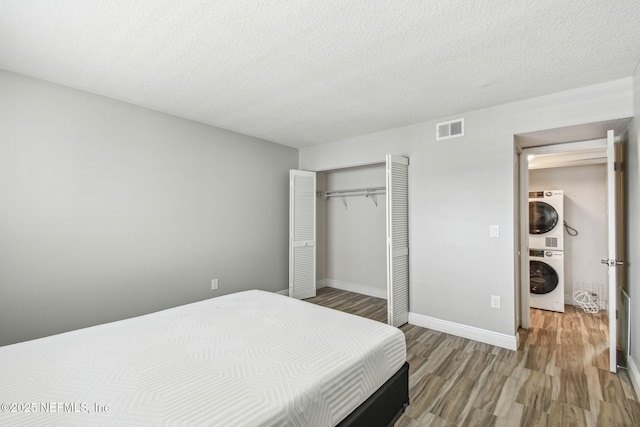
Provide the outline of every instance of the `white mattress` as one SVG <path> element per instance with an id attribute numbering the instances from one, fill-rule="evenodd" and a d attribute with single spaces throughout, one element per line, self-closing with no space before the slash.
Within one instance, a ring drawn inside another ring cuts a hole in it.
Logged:
<path id="1" fill-rule="evenodd" d="M 0 348 L 0 425 L 131 426 L 146 425 L 275 426 L 334 426 L 362 403 L 401 367 L 406 358 L 405 336 L 397 329 L 378 322 L 264 291 L 246 291 L 190 304 L 131 319 L 106 324 Z"/>

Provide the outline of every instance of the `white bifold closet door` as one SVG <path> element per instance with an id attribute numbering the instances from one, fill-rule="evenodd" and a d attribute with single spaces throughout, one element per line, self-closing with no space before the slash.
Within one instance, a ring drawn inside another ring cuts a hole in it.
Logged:
<path id="1" fill-rule="evenodd" d="M 297 170 L 290 170 L 290 203 L 289 234 L 289 296 L 300 299 L 308 298 L 316 296 L 316 173 Z"/>
<path id="2" fill-rule="evenodd" d="M 408 172 L 408 159 L 400 156 L 386 155 L 386 202 L 387 210 L 386 221 L 387 243 L 387 323 L 397 327 L 408 322 L 409 304 L 409 239 Z"/>

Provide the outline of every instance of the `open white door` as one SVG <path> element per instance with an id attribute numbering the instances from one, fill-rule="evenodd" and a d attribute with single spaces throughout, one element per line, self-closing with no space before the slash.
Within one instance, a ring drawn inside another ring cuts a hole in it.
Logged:
<path id="1" fill-rule="evenodd" d="M 624 235 L 622 215 L 624 211 L 623 184 L 622 167 L 623 163 L 622 154 L 622 142 L 616 142 L 613 130 L 608 130 L 607 135 L 607 187 L 608 199 L 608 259 L 602 261 L 608 268 L 608 290 L 609 342 L 610 371 L 615 373 L 617 369 L 617 348 L 619 341 L 618 313 L 623 313 L 618 306 L 620 302 L 620 290 L 624 288 L 624 268 L 617 268 L 623 265 Z"/>
<path id="2" fill-rule="evenodd" d="M 518 326 L 528 330 L 531 326 L 530 315 L 530 274 L 529 251 L 529 227 L 528 204 L 529 177 L 528 164 L 528 150 L 523 150 L 518 157 L 518 168 L 519 205 L 516 209 L 516 217 L 518 220 L 519 231 L 518 235 L 519 243 L 518 249 L 516 256 L 520 267 L 515 269 L 519 271 L 520 278 L 519 282 L 520 286 L 519 298 L 520 304 L 520 324 L 516 323 L 516 332 Z"/>
<path id="3" fill-rule="evenodd" d="M 387 245 L 387 324 L 398 327 L 408 322 L 409 304 L 409 242 L 408 167 L 409 162 L 407 158 L 398 156 L 386 155 L 386 199 L 387 213 L 386 217 Z"/>
<path id="4" fill-rule="evenodd" d="M 289 296 L 300 299 L 308 298 L 316 296 L 316 172 L 290 170 L 290 207 L 289 230 Z"/>

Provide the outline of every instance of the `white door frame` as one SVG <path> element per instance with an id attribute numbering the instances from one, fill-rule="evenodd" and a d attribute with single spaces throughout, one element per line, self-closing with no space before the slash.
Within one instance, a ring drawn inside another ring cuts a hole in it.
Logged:
<path id="1" fill-rule="evenodd" d="M 383 165 L 385 166 L 385 174 L 391 157 L 398 159 L 399 158 L 406 159 L 408 166 L 410 161 L 410 156 L 387 154 L 383 160 L 379 161 L 343 165 L 315 170 L 314 173 L 321 173 L 364 166 Z M 389 312 L 389 303 L 393 304 L 392 299 L 392 293 L 389 284 L 389 273 L 387 270 L 387 318 L 388 316 L 387 323 L 392 324 L 392 317 Z M 407 286 L 409 288 L 407 292 L 409 294 L 412 281 L 412 253 L 409 248 L 408 282 Z M 407 196 L 410 204 L 411 196 L 411 180 L 410 167 L 409 169 Z M 409 207 L 407 214 L 408 218 L 408 227 L 409 239 L 411 236 L 411 212 Z M 386 192 L 389 193 L 388 183 L 388 179 L 386 185 Z M 387 264 L 389 261 L 389 253 L 387 249 Z M 407 307 L 407 314 L 409 310 L 409 307 Z M 411 245 L 411 241 L 409 240 L 409 245 Z M 410 298 L 410 294 L 406 297 Z M 406 305 L 410 305 L 408 301 Z M 388 236 L 388 229 L 386 233 Z"/>
<path id="2" fill-rule="evenodd" d="M 529 329 L 531 327 L 530 323 L 529 280 L 530 273 L 529 268 L 529 230 L 528 226 L 529 222 L 528 201 L 529 175 L 529 163 L 528 156 L 533 155 L 562 153 L 597 148 L 606 148 L 607 144 L 606 138 L 593 140 L 532 147 L 516 150 L 516 156 L 519 163 L 519 198 L 520 224 L 516 227 L 519 235 L 519 247 L 517 250 L 519 255 L 520 271 L 520 276 L 516 284 L 520 286 L 520 299 L 519 303 L 520 313 L 520 326 L 525 329 Z"/>

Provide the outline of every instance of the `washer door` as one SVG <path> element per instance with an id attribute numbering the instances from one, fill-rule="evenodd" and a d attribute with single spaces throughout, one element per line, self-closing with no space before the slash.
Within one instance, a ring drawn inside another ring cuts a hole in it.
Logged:
<path id="1" fill-rule="evenodd" d="M 529 201 L 529 234 L 544 234 L 554 229 L 558 223 L 559 217 L 558 213 L 555 208 L 547 203 L 539 201 Z"/>
<path id="2" fill-rule="evenodd" d="M 546 294 L 552 292 L 558 286 L 559 280 L 557 272 L 548 264 L 540 261 L 530 260 L 530 292 L 534 294 Z"/>

